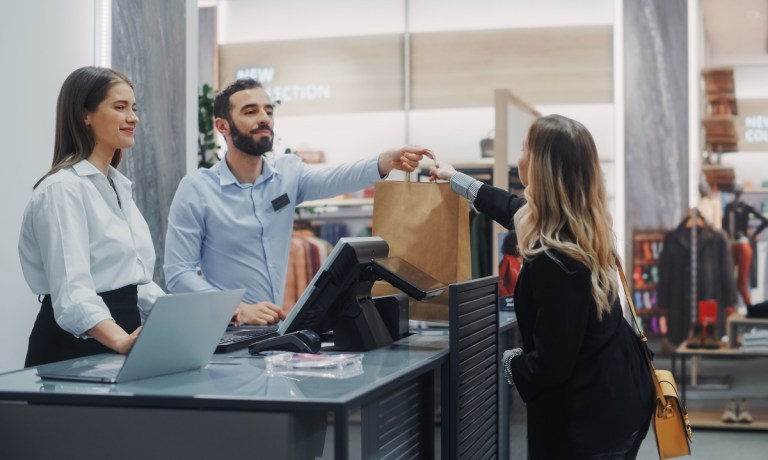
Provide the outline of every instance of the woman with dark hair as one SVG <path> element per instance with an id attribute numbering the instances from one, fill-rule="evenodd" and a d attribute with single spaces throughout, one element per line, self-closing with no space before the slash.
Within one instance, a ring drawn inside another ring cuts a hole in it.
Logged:
<path id="1" fill-rule="evenodd" d="M 502 257 L 499 263 L 499 296 L 504 297 L 513 296 L 522 263 L 519 251 L 516 233 L 514 229 L 510 229 L 503 240 L 501 249 Z"/>
<path id="2" fill-rule="evenodd" d="M 635 458 L 649 427 L 653 401 L 653 388 L 649 370 L 642 357 L 638 340 L 633 329 L 623 318 L 616 272 L 617 258 L 597 151 L 591 135 L 582 124 L 562 116 L 552 115 L 537 119 L 529 129 L 519 164 L 520 179 L 525 186 L 525 200 L 498 189 L 476 182 L 445 164 L 430 168 L 433 178 L 451 181 L 452 189 L 471 200 L 476 208 L 508 228 L 514 226 L 524 261 L 514 293 L 515 308 L 524 348 L 505 351 L 502 366 L 508 382 L 516 387 L 527 406 L 529 459 L 602 459 Z"/>
<path id="3" fill-rule="evenodd" d="M 734 200 L 726 205 L 722 221 L 723 227 L 730 240 L 733 257 L 737 270 L 737 284 L 738 290 L 746 306 L 751 306 L 750 285 L 750 272 L 753 256 L 753 243 L 759 234 L 768 227 L 768 219 L 753 207 L 742 200 L 743 188 L 740 183 L 736 183 L 733 188 Z M 750 233 L 749 224 L 751 220 L 759 220 L 760 224 Z"/>
<path id="4" fill-rule="evenodd" d="M 85 66 L 71 73 L 61 88 L 57 104 L 56 129 L 52 167 L 33 187 L 34 192 L 25 210 L 19 244 L 20 261 L 25 278 L 32 291 L 43 298 L 41 308 L 30 335 L 25 365 L 29 367 L 62 360 L 111 351 L 125 354 L 131 349 L 140 330 L 141 323 L 157 298 L 165 293 L 153 281 L 155 254 L 148 226 L 132 199 L 132 183 L 115 168 L 120 162 L 124 149 L 132 147 L 138 121 L 133 85 L 126 76 L 112 69 Z"/>

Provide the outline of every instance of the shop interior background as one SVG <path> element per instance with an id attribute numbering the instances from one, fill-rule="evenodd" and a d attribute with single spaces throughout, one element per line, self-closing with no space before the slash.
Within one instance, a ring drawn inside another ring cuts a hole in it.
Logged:
<path id="1" fill-rule="evenodd" d="M 238 47 L 248 48 L 261 59 L 248 67 L 272 76 L 272 86 L 281 86 L 284 100 L 276 114 L 277 152 L 286 148 L 323 150 L 330 165 L 369 155 L 408 142 L 429 146 L 448 162 L 467 163 L 480 159 L 480 140 L 493 134 L 493 88 L 505 87 L 543 114 L 560 113 L 582 121 L 594 135 L 599 149 L 620 242 L 631 237 L 631 229 L 624 229 L 625 216 L 634 211 L 625 206 L 625 175 L 646 173 L 624 169 L 625 133 L 624 14 L 630 0 L 478 0 L 474 2 L 427 0 L 221 0 L 217 1 L 171 0 L 185 23 L 185 78 L 175 82 L 186 90 L 185 105 L 166 110 L 184 113 L 186 164 L 177 166 L 184 173 L 197 168 L 197 93 L 200 83 L 225 84 L 233 75 L 207 76 L 199 53 L 200 21 L 206 8 L 216 7 L 215 34 L 220 53 L 237 53 Z M 4 295 L 0 325 L 0 372 L 22 367 L 27 338 L 39 306 L 23 279 L 18 261 L 17 245 L 22 213 L 31 193 L 31 185 L 49 168 L 53 142 L 55 101 L 63 79 L 75 68 L 101 63 L 99 53 L 106 44 L 99 0 L 31 0 L 3 3 L 0 18 L 0 83 L 5 91 L 0 131 L 7 163 L 0 179 L 3 194 L 0 257 L 4 264 L 0 287 Z M 689 177 L 697 178 L 700 158 L 702 101 L 699 71 L 703 66 L 734 66 L 736 97 L 757 108 L 755 115 L 768 116 L 768 45 L 766 19 L 768 0 L 678 0 L 687 26 L 688 72 Z M 753 150 L 723 155 L 722 162 L 733 165 L 739 181 L 759 188 L 766 179 L 768 163 L 765 144 Z M 687 182 L 689 204 L 695 205 L 697 198 L 695 179 Z M 377 58 L 366 61 L 359 45 L 369 43 Z M 142 119 L 140 128 L 152 126 L 153 120 L 168 114 L 152 113 Z M 660 0 L 642 0 L 641 11 L 652 11 Z M 470 46 L 478 40 L 488 46 L 479 52 Z M 316 59 L 302 55 L 311 46 Z M 137 52 L 152 54 L 152 48 Z"/>

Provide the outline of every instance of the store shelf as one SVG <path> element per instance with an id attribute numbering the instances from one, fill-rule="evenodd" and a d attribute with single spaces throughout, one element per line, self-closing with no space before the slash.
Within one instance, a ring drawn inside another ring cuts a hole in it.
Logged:
<path id="1" fill-rule="evenodd" d="M 656 265 L 658 264 L 658 260 L 654 259 L 655 260 L 636 260 L 634 261 L 635 265 Z"/>
<path id="2" fill-rule="evenodd" d="M 739 349 L 728 348 L 727 343 L 721 341 L 721 348 L 712 350 L 704 349 L 695 349 L 687 348 L 687 341 L 684 341 L 675 352 L 675 354 L 689 356 L 698 356 L 714 358 L 728 358 L 726 359 L 739 358 L 768 357 L 768 352 L 761 352 L 757 351 L 751 352 L 746 352 Z"/>
<path id="3" fill-rule="evenodd" d="M 727 397 L 688 400 L 687 396 L 689 389 L 720 389 L 703 385 L 698 388 L 690 385 L 686 376 L 686 360 L 691 358 L 706 359 L 725 359 L 732 360 L 762 358 L 768 357 L 768 352 L 745 352 L 738 349 L 728 348 L 726 343 L 721 343 L 721 348 L 713 350 L 687 348 L 687 342 L 685 342 L 672 354 L 672 371 L 677 372 L 677 362 L 679 358 L 681 366 L 679 370 L 681 375 L 675 375 L 682 398 L 686 403 L 691 424 L 694 429 L 711 429 L 741 431 L 768 431 L 768 406 L 765 396 L 745 395 L 735 396 L 731 394 Z M 730 401 L 737 401 L 746 399 L 753 418 L 751 423 L 738 422 L 726 423 L 721 420 L 722 414 L 726 404 Z"/>
<path id="4" fill-rule="evenodd" d="M 729 346 L 734 349 L 737 348 L 740 342 L 740 329 L 745 328 L 768 328 L 768 318 L 749 318 L 743 315 L 736 313 L 732 313 L 727 319 L 727 331 L 729 342 Z"/>
<path id="5" fill-rule="evenodd" d="M 303 228 L 310 227 L 320 237 L 334 243 L 339 236 L 358 236 L 364 234 L 370 235 L 370 227 L 373 214 L 373 198 L 348 198 L 337 197 L 328 199 L 306 201 L 297 206 L 294 228 Z M 327 229 L 326 225 L 341 224 L 343 229 L 339 233 Z"/>
<path id="6" fill-rule="evenodd" d="M 711 412 L 689 411 L 689 418 L 691 425 L 695 429 L 711 429 L 741 431 L 747 430 L 762 431 L 768 431 L 768 417 L 753 420 L 751 423 L 727 423 L 721 421 L 721 412 Z"/>

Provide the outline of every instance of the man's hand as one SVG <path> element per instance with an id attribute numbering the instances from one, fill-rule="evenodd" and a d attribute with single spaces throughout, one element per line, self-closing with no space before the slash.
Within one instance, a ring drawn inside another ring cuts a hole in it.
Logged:
<path id="1" fill-rule="evenodd" d="M 379 173 L 381 177 L 388 175 L 393 169 L 397 169 L 409 173 L 417 170 L 419 163 L 425 155 L 434 160 L 434 154 L 428 149 L 418 146 L 407 145 L 399 149 L 390 150 L 380 154 L 378 162 Z"/>
<path id="2" fill-rule="evenodd" d="M 284 312 L 280 307 L 270 302 L 265 301 L 254 304 L 240 303 L 237 311 L 233 319 L 236 326 L 242 324 L 265 325 L 273 324 L 286 317 Z"/>

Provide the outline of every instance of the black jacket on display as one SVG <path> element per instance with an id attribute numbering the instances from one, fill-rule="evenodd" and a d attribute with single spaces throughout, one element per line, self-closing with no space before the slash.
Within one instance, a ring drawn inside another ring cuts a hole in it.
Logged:
<path id="1" fill-rule="evenodd" d="M 559 252 L 549 252 L 524 261 L 515 292 L 515 306 L 524 353 L 512 359 L 510 368 L 517 390 L 527 405 L 527 426 L 529 459 L 552 459 L 579 458 L 611 450 L 626 442 L 635 431 L 643 431 L 649 421 L 652 408 L 653 388 L 648 368 L 642 357 L 637 336 L 624 318 L 618 300 L 600 322 L 597 318 L 596 306 L 591 294 L 590 273 L 586 266 Z M 513 215 L 526 201 L 498 189 L 482 186 L 474 203 L 475 207 L 506 227 L 511 226 Z"/>
<path id="2" fill-rule="evenodd" d="M 658 305 L 663 308 L 667 308 L 668 340 L 678 344 L 688 337 L 692 319 L 691 298 L 691 229 L 685 227 L 687 219 L 675 229 L 665 233 L 659 265 Z M 718 329 L 722 335 L 725 322 L 725 307 L 735 305 L 737 297 L 731 250 L 725 234 L 721 231 L 706 225 L 697 227 L 697 300 L 716 300 L 718 304 Z"/>

